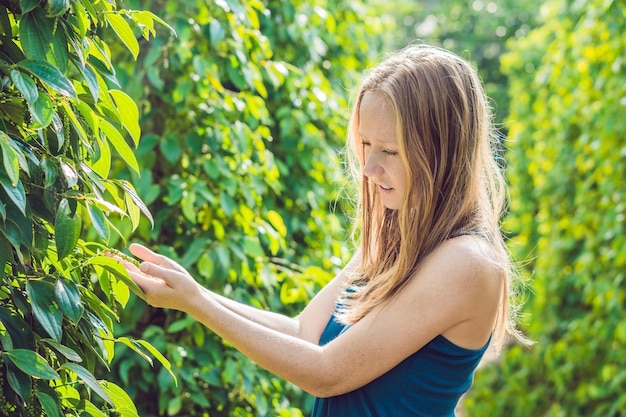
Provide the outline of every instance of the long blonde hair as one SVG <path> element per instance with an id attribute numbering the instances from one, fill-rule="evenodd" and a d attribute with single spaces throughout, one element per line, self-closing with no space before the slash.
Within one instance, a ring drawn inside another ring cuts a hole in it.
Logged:
<path id="1" fill-rule="evenodd" d="M 348 144 L 351 165 L 360 184 L 360 197 L 357 201 L 357 227 L 360 240 L 361 262 L 350 282 L 342 302 L 341 321 L 353 324 L 378 306 L 388 301 L 407 283 L 425 257 L 447 239 L 464 234 L 477 234 L 487 240 L 494 249 L 496 261 L 505 281 L 502 299 L 494 330 L 494 340 L 499 344 L 507 330 L 517 336 L 509 312 L 509 281 L 513 275 L 509 255 L 499 225 L 505 199 L 505 185 L 502 171 L 496 160 L 496 143 L 490 108 L 480 80 L 474 68 L 463 59 L 445 50 L 425 45 L 412 45 L 390 56 L 366 74 L 359 89 L 349 125 Z M 406 171 L 408 196 L 399 210 L 389 210 L 382 205 L 374 188 L 358 168 L 358 148 L 359 110 L 363 96 L 369 92 L 379 94 L 390 104 L 396 119 L 396 131 L 401 155 Z"/>

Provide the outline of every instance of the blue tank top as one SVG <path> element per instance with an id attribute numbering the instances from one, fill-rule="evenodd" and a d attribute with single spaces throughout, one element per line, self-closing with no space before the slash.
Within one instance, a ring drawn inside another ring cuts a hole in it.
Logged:
<path id="1" fill-rule="evenodd" d="M 419 350 L 408 357 L 391 370 L 362 387 L 348 393 L 327 398 L 316 398 L 311 417 L 454 417 L 457 403 L 462 394 L 466 392 L 472 384 L 474 371 L 490 342 L 480 349 L 474 350 L 463 348 L 451 342 L 440 334 Z M 327 344 L 349 327 L 336 321 L 334 315 L 329 321 L 320 339 L 319 345 Z"/>

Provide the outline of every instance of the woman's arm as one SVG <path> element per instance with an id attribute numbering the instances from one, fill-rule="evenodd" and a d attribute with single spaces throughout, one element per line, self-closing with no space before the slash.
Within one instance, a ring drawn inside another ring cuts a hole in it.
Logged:
<path id="1" fill-rule="evenodd" d="M 200 286 L 206 297 L 211 298 L 234 313 L 253 322 L 285 334 L 317 343 L 331 315 L 348 274 L 356 264 L 359 257 L 355 256 L 338 275 L 319 292 L 300 314 L 295 317 L 291 317 L 247 305 L 218 294 Z M 166 262 L 165 258 L 140 245 L 133 244 L 130 249 L 133 254 L 146 261 L 161 265 Z M 186 270 L 169 259 L 171 268 L 183 274 L 187 274 Z M 131 263 L 123 262 L 129 272 L 140 273 L 138 269 Z"/>
<path id="2" fill-rule="evenodd" d="M 236 314 L 246 319 L 268 328 L 287 334 L 291 336 L 300 337 L 300 321 L 296 318 L 290 317 L 270 311 L 256 308 L 236 301 L 223 296 L 202 287 L 205 296 L 210 298 L 217 302 L 224 307 Z"/>
<path id="3" fill-rule="evenodd" d="M 310 336 L 301 338 L 264 325 L 225 306 L 204 290 L 178 265 L 166 258 L 143 249 L 134 248 L 133 253 L 143 259 L 153 257 L 140 265 L 140 271 L 129 271 L 130 275 L 145 292 L 146 299 L 152 306 L 173 308 L 187 312 L 261 366 L 317 396 L 331 396 L 351 391 L 383 374 L 438 335 L 452 336 L 472 347 L 485 343 L 491 331 L 500 296 L 499 274 L 487 259 L 475 249 L 477 238 L 466 237 L 452 240 L 430 255 L 407 286 L 382 308 L 377 308 L 333 341 L 324 346 L 318 346 Z M 312 333 L 321 333 L 332 309 L 341 281 L 335 279 L 300 316 L 308 323 L 314 323 Z M 315 319 L 318 314 L 325 319 Z"/>

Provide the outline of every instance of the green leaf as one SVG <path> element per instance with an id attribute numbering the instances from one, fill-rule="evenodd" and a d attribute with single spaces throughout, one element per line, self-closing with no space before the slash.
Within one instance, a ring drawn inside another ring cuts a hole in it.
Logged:
<path id="1" fill-rule="evenodd" d="M 41 129 L 46 127 L 53 121 L 54 111 L 54 107 L 52 102 L 49 96 L 42 94 L 32 103 L 29 102 L 28 105 L 30 112 L 33 117 L 33 129 Z"/>
<path id="2" fill-rule="evenodd" d="M 279 234 L 280 236 L 285 237 L 287 234 L 287 229 L 283 219 L 278 212 L 273 210 L 269 210 L 267 214 L 268 219 L 270 223 Z"/>
<path id="3" fill-rule="evenodd" d="M 26 56 L 30 58 L 43 61 L 45 60 L 48 47 L 48 41 L 40 32 L 35 17 L 35 13 L 39 10 L 35 9 L 34 11 L 30 11 L 22 15 L 22 17 L 19 22 L 19 33 L 20 43 Z"/>
<path id="4" fill-rule="evenodd" d="M 23 125 L 28 123 L 27 119 L 27 115 L 25 115 L 24 106 L 24 100 L 20 97 L 15 96 L 12 100 L 5 100 L 2 104 L 2 109 L 4 116 L 0 120 L 0 131 L 8 132 L 7 126 L 5 122 L 10 122 L 16 125 Z M 1 6 L 0 10 L 2 10 Z"/>
<path id="5" fill-rule="evenodd" d="M 56 371 L 46 362 L 46 360 L 37 353 L 31 350 L 23 349 L 13 349 L 2 353 L 3 356 L 8 359 L 21 370 L 27 374 L 40 379 L 59 379 L 60 377 Z"/>
<path id="6" fill-rule="evenodd" d="M 12 187 L 16 187 L 19 180 L 19 163 L 17 154 L 15 150 L 10 146 L 8 142 L 10 139 L 4 132 L 0 132 L 0 148 L 2 151 L 3 165 L 5 170 L 10 180 Z"/>
<path id="7" fill-rule="evenodd" d="M 2 60 L 9 64 L 13 64 L 17 62 L 21 61 L 26 58 L 21 48 L 10 38 L 2 38 L 2 51 L 0 51 L 0 56 L 2 56 Z M 3 16 L 6 17 L 6 9 L 0 9 L 0 23 L 1 25 Z M 13 31 L 10 29 L 6 33 L 10 33 Z M 8 18 L 7 21 L 8 24 Z"/>
<path id="8" fill-rule="evenodd" d="M 10 360 L 7 364 L 6 373 L 6 379 L 13 390 L 26 402 L 30 401 L 32 393 L 32 378 L 28 375 L 16 367 Z"/>
<path id="9" fill-rule="evenodd" d="M 123 282 L 119 280 L 113 283 L 111 289 L 115 297 L 115 300 L 124 308 L 130 298 L 130 291 L 128 286 Z"/>
<path id="10" fill-rule="evenodd" d="M 151 357 L 147 355 L 134 339 L 132 340 L 127 337 L 121 337 L 116 339 L 116 342 L 124 344 L 130 348 L 141 357 L 145 360 L 153 367 L 153 362 Z"/>
<path id="11" fill-rule="evenodd" d="M 159 146 L 163 156 L 172 164 L 176 163 L 181 156 L 182 150 L 180 143 L 177 137 L 173 134 L 165 137 L 160 140 Z"/>
<path id="12" fill-rule="evenodd" d="M 76 324 L 77 324 L 82 316 L 84 309 L 77 286 L 73 281 L 62 278 L 59 278 L 56 283 L 55 293 L 56 295 L 56 299 L 63 313 Z"/>
<path id="13" fill-rule="evenodd" d="M 96 104 L 98 102 L 100 90 L 99 88 L 98 79 L 96 74 L 90 65 L 83 65 L 79 62 L 75 62 L 75 65 L 81 73 Z"/>
<path id="14" fill-rule="evenodd" d="M 47 158 L 43 158 L 40 164 L 40 168 L 42 169 L 44 176 L 44 188 L 50 188 L 55 182 L 58 176 L 58 165 L 52 160 Z"/>
<path id="15" fill-rule="evenodd" d="M 96 161 L 92 163 L 92 169 L 103 178 L 107 178 L 109 174 L 110 170 L 111 162 L 111 153 L 109 144 L 107 140 L 98 135 L 95 139 L 97 148 L 100 152 L 99 153 L 99 157 Z"/>
<path id="16" fill-rule="evenodd" d="M 60 342 L 62 335 L 62 325 L 63 315 L 56 302 L 53 287 L 41 281 L 30 280 L 26 282 L 26 289 L 35 316 L 46 332 L 55 340 Z"/>
<path id="17" fill-rule="evenodd" d="M 110 62 L 107 61 L 106 57 L 102 57 L 104 61 L 93 55 L 88 56 L 88 61 L 87 65 L 92 67 L 95 74 L 99 74 L 101 79 L 105 79 L 114 85 L 119 87 L 120 85 L 117 79 L 114 67 L 111 66 Z M 100 89 L 106 88 L 106 83 L 103 82 L 101 86 L 99 83 Z"/>
<path id="18" fill-rule="evenodd" d="M 12 249 L 11 245 L 7 239 L 0 233 L 0 283 L 3 279 L 5 274 L 4 271 L 6 263 L 11 264 L 13 259 L 12 253 Z M 3 207 L 3 206 L 0 202 L 0 206 Z"/>
<path id="19" fill-rule="evenodd" d="M 124 180 L 120 180 L 119 182 L 125 191 L 131 198 L 135 204 L 139 207 L 141 211 L 149 220 L 152 226 L 154 226 L 154 221 L 152 215 L 147 207 L 141 199 L 137 194 L 134 188 L 130 182 Z"/>
<path id="20" fill-rule="evenodd" d="M 80 101 L 76 103 L 75 102 L 75 106 L 83 120 L 83 122 L 90 128 L 92 132 L 97 132 L 99 128 L 98 122 L 98 118 L 93 110 L 85 101 Z"/>
<path id="21" fill-rule="evenodd" d="M 76 186 L 78 182 L 79 178 L 78 174 L 73 166 L 61 160 L 59 164 L 61 168 L 61 171 L 66 181 L 69 188 Z"/>
<path id="22" fill-rule="evenodd" d="M 85 196 L 85 201 L 89 202 L 99 207 L 103 210 L 107 212 L 113 212 L 123 216 L 126 214 L 122 209 L 115 204 L 99 198 L 95 198 L 90 196 Z M 101 184 L 105 190 L 110 190 L 110 184 L 105 183 L 100 181 L 99 185 Z M 111 223 L 109 223 L 109 227 L 112 227 Z M 119 202 L 117 199 L 114 201 Z M 117 191 L 114 187 L 113 189 Z"/>
<path id="23" fill-rule="evenodd" d="M 245 236 L 243 244 L 244 251 L 248 256 L 253 257 L 262 257 L 266 255 L 259 241 L 258 237 L 254 236 Z"/>
<path id="24" fill-rule="evenodd" d="M 141 210 L 134 202 L 131 196 L 127 193 L 124 193 L 125 197 L 126 209 L 128 214 L 131 221 L 133 232 L 137 228 L 140 222 L 141 218 Z"/>
<path id="25" fill-rule="evenodd" d="M 24 14 L 33 10 L 39 6 L 40 2 L 40 0 L 21 0 L 20 2 L 20 6 L 23 14 Z"/>
<path id="26" fill-rule="evenodd" d="M 74 373 L 90 388 L 111 405 L 115 405 L 114 404 L 108 394 L 105 392 L 103 388 L 93 375 L 86 369 L 80 365 L 73 363 L 66 363 L 60 366 L 61 369 L 66 369 Z"/>
<path id="27" fill-rule="evenodd" d="M 0 9 L 0 33 L 11 33 L 12 29 L 12 26 L 10 21 L 9 20 L 7 11 L 9 10 L 5 7 L 6 8 Z M 24 11 L 21 12 L 24 13 Z"/>
<path id="28" fill-rule="evenodd" d="M 149 11 L 134 11 L 129 12 L 132 19 L 140 25 L 149 28 L 151 34 L 155 37 L 154 20 L 170 30 L 174 36 L 177 36 L 175 30 L 168 24 L 163 20 L 151 12 Z"/>
<path id="29" fill-rule="evenodd" d="M 156 358 L 172 377 L 175 383 L 177 384 L 177 378 L 173 373 L 171 369 L 171 364 L 160 351 L 148 342 L 144 340 L 136 339 L 130 339 L 126 337 L 121 337 L 116 339 L 116 341 L 124 344 L 130 348 L 143 358 L 153 367 L 153 362 L 151 358 L 144 352 L 144 349 L 148 351 L 155 358 Z"/>
<path id="30" fill-rule="evenodd" d="M 53 349 L 69 360 L 76 362 L 82 362 L 82 357 L 74 350 L 60 343 L 53 339 L 45 338 L 40 341 L 48 345 Z"/>
<path id="31" fill-rule="evenodd" d="M 47 417 L 60 417 L 58 404 L 51 396 L 45 393 L 38 390 L 35 394 L 44 412 Z"/>
<path id="32" fill-rule="evenodd" d="M 59 24 L 55 30 L 54 26 L 50 27 L 51 32 L 46 35 L 49 36 L 54 54 L 54 62 L 56 63 L 56 67 L 63 73 L 67 73 L 66 72 L 68 68 L 69 58 L 69 44 L 68 46 L 69 39 L 67 38 L 64 30 L 62 30 Z M 47 28 L 50 26 L 49 24 Z"/>
<path id="33" fill-rule="evenodd" d="M 136 342 L 151 353 L 162 365 L 167 370 L 174 380 L 177 385 L 177 380 L 175 376 L 171 370 L 171 365 L 170 363 L 161 352 L 148 342 L 144 340 L 137 340 Z"/>
<path id="34" fill-rule="evenodd" d="M 20 141 L 17 141 L 12 139 L 8 141 L 8 145 L 12 147 L 15 150 L 20 169 L 26 173 L 29 177 L 31 175 L 30 170 L 31 172 L 30 165 L 39 165 L 40 159 L 33 153 L 33 149 Z"/>
<path id="35" fill-rule="evenodd" d="M 55 133 L 56 139 L 56 149 L 52 148 L 53 142 L 49 141 L 50 145 L 50 149 L 58 151 L 62 150 L 66 141 L 66 134 L 70 131 L 64 125 L 62 120 L 57 112 L 53 110 L 52 119 L 52 125 L 50 131 Z"/>
<path id="36" fill-rule="evenodd" d="M 139 417 L 136 407 L 133 401 L 124 390 L 115 384 L 109 381 L 101 381 L 101 384 L 104 390 L 113 401 L 115 412 L 119 413 L 123 417 Z"/>
<path id="37" fill-rule="evenodd" d="M 185 254 L 180 261 L 181 265 L 186 268 L 188 268 L 195 264 L 202 254 L 205 253 L 209 244 L 209 239 L 207 238 L 199 237 L 186 246 Z"/>
<path id="38" fill-rule="evenodd" d="M 175 321 L 171 323 L 167 326 L 166 331 L 169 335 L 170 334 L 176 333 L 189 328 L 192 324 L 191 318 L 190 316 L 186 316 L 183 318 Z"/>
<path id="39" fill-rule="evenodd" d="M 130 277 L 124 266 L 117 260 L 113 258 L 106 256 L 99 256 L 101 255 L 90 258 L 85 264 L 89 264 L 99 266 L 111 273 L 119 280 L 125 283 L 132 291 L 138 295 L 143 295 L 143 292 L 140 288 Z"/>
<path id="40" fill-rule="evenodd" d="M 87 202 L 91 200 L 96 204 L 98 204 L 102 201 L 102 195 L 100 194 L 106 190 L 106 188 L 100 176 L 95 172 L 87 165 L 83 162 L 80 162 L 80 168 L 82 172 L 87 178 L 83 177 L 85 182 L 88 183 L 91 188 L 94 192 L 95 198 L 91 199 L 90 196 L 85 196 Z M 105 201 L 105 203 L 111 204 L 109 203 Z M 103 205 L 106 207 L 106 204 Z"/>
<path id="41" fill-rule="evenodd" d="M 57 249 L 57 256 L 59 260 L 65 258 L 68 254 L 72 252 L 78 241 L 81 229 L 81 220 L 77 213 L 72 213 L 68 200 L 64 198 L 60 203 L 56 214 L 55 223 L 55 241 Z"/>
<path id="42" fill-rule="evenodd" d="M 36 85 L 34 81 L 28 76 L 22 74 L 22 72 L 14 68 L 10 72 L 11 79 L 18 90 L 24 97 L 29 103 L 33 103 L 37 98 L 39 93 Z"/>
<path id="43" fill-rule="evenodd" d="M 28 59 L 18 63 L 17 66 L 33 74 L 59 94 L 70 98 L 77 99 L 76 91 L 71 81 L 67 78 L 55 67 L 46 62 L 41 60 Z"/>
<path id="44" fill-rule="evenodd" d="M 93 226 L 104 241 L 108 242 L 110 235 L 110 229 L 108 225 L 107 219 L 101 209 L 96 205 L 88 201 L 87 205 L 87 209 Z"/>
<path id="45" fill-rule="evenodd" d="M 15 313 L 3 307 L 0 307 L 0 321 L 4 326 L 10 337 L 10 343 L 7 343 L 6 339 L 2 340 L 4 350 L 9 350 L 15 348 L 34 348 L 33 339 L 34 341 L 34 335 L 31 326 L 27 325 L 22 318 Z"/>
<path id="46" fill-rule="evenodd" d="M 23 186 L 21 181 L 17 182 L 16 186 L 12 186 L 12 181 L 7 177 L 6 177 L 4 173 L 0 172 L 0 184 L 4 190 L 7 194 L 9 198 L 20 211 L 22 214 L 26 215 L 26 194 Z"/>
<path id="47" fill-rule="evenodd" d="M 127 94 L 120 90 L 110 89 L 109 93 L 113 99 L 121 117 L 123 125 L 129 133 L 134 141 L 135 147 L 137 147 L 139 143 L 141 131 L 139 123 L 139 112 L 136 104 Z"/>
<path id="48" fill-rule="evenodd" d="M 116 13 L 105 13 L 105 18 L 113 29 L 117 35 L 124 44 L 129 50 L 132 54 L 134 59 L 136 60 L 139 52 L 139 45 L 137 40 L 129 24 L 123 17 Z"/>
<path id="49" fill-rule="evenodd" d="M 32 214 L 28 205 L 26 209 L 25 215 L 17 211 L 14 206 L 7 206 L 7 214 L 8 220 L 6 221 L 7 229 L 9 229 L 14 226 L 8 226 L 11 222 L 18 228 L 17 235 L 19 234 L 18 247 L 23 246 L 30 250 L 32 249 L 33 241 L 33 221 Z M 15 231 L 11 232 L 15 234 Z"/>
<path id="50" fill-rule="evenodd" d="M 97 296 L 91 291 L 86 291 L 83 295 L 83 300 L 90 309 L 87 309 L 85 313 L 89 323 L 97 329 L 100 329 L 107 334 L 110 334 L 112 330 L 113 324 L 111 317 L 116 317 L 116 313 Z M 85 323 L 84 319 L 79 323 Z M 90 314 L 90 310 L 94 312 Z"/>
<path id="51" fill-rule="evenodd" d="M 32 28 L 37 36 L 39 41 L 44 49 L 46 55 L 44 58 L 40 57 L 30 57 L 41 60 L 54 59 L 55 66 L 62 72 L 66 72 L 69 57 L 68 44 L 68 40 L 66 37 L 64 28 L 65 22 L 47 16 L 42 8 L 37 8 L 30 13 L 34 22 L 34 28 Z M 51 46 L 53 54 L 47 54 Z M 50 3 L 50 1 L 45 2 Z"/>
<path id="52" fill-rule="evenodd" d="M 89 416 L 94 417 L 108 417 L 111 415 L 110 414 L 102 412 L 100 408 L 96 407 L 94 404 L 87 400 L 81 400 L 78 404 L 79 409 L 80 408 L 84 408 L 85 412 L 87 412 Z"/>
<path id="53" fill-rule="evenodd" d="M 7 239 L 16 250 L 20 247 L 22 239 L 21 232 L 19 226 L 12 220 L 8 219 L 5 223 L 4 227 L 0 229 L 3 232 Z"/>
<path id="54" fill-rule="evenodd" d="M 122 158 L 135 172 L 139 173 L 139 167 L 135 156 L 129 145 L 128 145 L 119 131 L 104 118 L 99 118 L 99 127 L 114 148 Z"/>

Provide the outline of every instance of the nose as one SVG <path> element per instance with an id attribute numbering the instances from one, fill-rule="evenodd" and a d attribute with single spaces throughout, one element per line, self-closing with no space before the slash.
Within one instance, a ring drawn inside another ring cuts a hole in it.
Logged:
<path id="1" fill-rule="evenodd" d="M 366 154 L 363 169 L 363 174 L 367 177 L 374 177 L 382 175 L 384 171 L 383 167 L 382 167 L 378 158 L 375 153 L 370 151 Z"/>

